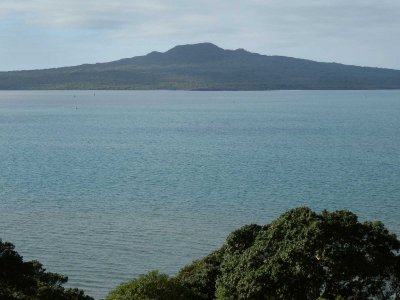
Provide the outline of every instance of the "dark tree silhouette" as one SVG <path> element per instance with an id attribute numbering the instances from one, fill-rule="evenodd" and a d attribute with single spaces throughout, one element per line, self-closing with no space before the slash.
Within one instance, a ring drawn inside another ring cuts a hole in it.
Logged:
<path id="1" fill-rule="evenodd" d="M 47 272 L 39 261 L 32 261 L 24 262 L 22 257 L 15 250 L 14 245 L 8 242 L 2 242 L 0 239 L 0 299 L 5 300 L 15 300 L 19 299 L 30 300 L 93 300 L 93 298 L 85 295 L 83 291 L 76 289 L 65 289 L 62 285 L 66 283 L 68 279 L 67 277 L 59 274 Z"/>

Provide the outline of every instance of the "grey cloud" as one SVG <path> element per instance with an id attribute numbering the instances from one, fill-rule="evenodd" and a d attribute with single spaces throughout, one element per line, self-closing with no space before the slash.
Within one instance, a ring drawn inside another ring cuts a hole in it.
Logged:
<path id="1" fill-rule="evenodd" d="M 150 17 L 157 13 L 161 13 L 166 10 L 166 5 L 153 0 L 151 1 L 136 2 L 117 0 L 111 1 L 95 0 L 84 1 L 72 0 L 64 1 L 60 0 L 56 1 L 45 0 L 29 1 L 24 1 L 6 0 L 0 3 L 0 11 L 2 11 L 2 17 L 12 14 L 18 14 L 23 17 L 24 21 L 29 24 L 46 27 L 46 26 L 55 27 L 70 27 L 86 29 L 99 28 L 107 29 L 106 25 L 110 24 L 110 29 L 114 28 L 117 24 L 122 25 L 137 22 L 146 17 Z M 100 26 L 99 23 L 106 23 Z"/>
<path id="2" fill-rule="evenodd" d="M 54 37 L 49 42 L 54 42 L 58 39 L 67 38 L 86 46 L 80 48 L 82 53 L 98 46 L 103 46 L 105 40 L 114 45 L 113 49 L 106 48 L 108 52 L 94 59 L 103 61 L 121 54 L 120 49 L 131 49 L 128 57 L 154 50 L 165 50 L 177 44 L 210 41 L 226 48 L 236 48 L 241 47 L 261 53 L 270 53 L 304 57 L 320 60 L 373 64 L 370 59 L 364 63 L 362 56 L 352 53 L 360 47 L 373 58 L 378 48 L 382 54 L 375 64 L 396 66 L 400 68 L 397 53 L 400 49 L 400 43 L 396 37 L 400 35 L 400 1 L 396 0 L 284 0 L 205 0 L 201 1 L 189 0 L 149 0 L 145 1 L 111 0 L 1 0 L 0 5 L 0 27 L 9 20 L 29 36 L 35 30 L 47 32 Z M 4 32 L 0 39 L 3 49 L 0 50 L 0 55 L 10 53 L 12 49 L 6 47 L 11 35 Z M 335 48 L 340 56 L 335 57 Z M 68 37 L 63 36 L 67 31 Z"/>
<path id="3" fill-rule="evenodd" d="M 284 28 L 291 28 L 301 30 L 303 26 L 316 31 L 330 27 L 342 28 L 347 26 L 347 31 L 357 30 L 358 27 L 368 27 L 377 26 L 378 28 L 390 25 L 399 25 L 400 9 L 400 4 L 396 1 L 385 0 L 380 2 L 365 0 L 344 1 L 340 0 L 317 0 L 298 1 L 290 0 L 284 1 L 270 0 L 260 1 L 256 0 L 240 1 L 212 1 L 208 0 L 198 1 L 164 1 L 158 0 L 137 1 L 115 0 L 111 1 L 99 0 L 80 1 L 76 0 L 36 0 L 31 1 L 11 0 L 3 0 L 0 4 L 0 11 L 3 17 L 11 13 L 22 15 L 25 23 L 38 26 L 69 27 L 87 29 L 100 29 L 131 28 L 137 26 L 147 26 L 156 28 L 181 22 L 179 27 L 194 27 L 200 22 L 204 30 L 213 29 L 212 25 L 222 29 L 232 28 L 238 31 L 248 27 L 254 31 Z M 268 27 L 262 29 L 263 25 Z"/>

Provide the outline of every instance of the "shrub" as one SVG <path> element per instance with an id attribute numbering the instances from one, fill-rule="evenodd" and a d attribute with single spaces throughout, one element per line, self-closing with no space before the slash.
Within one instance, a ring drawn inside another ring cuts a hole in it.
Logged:
<path id="1" fill-rule="evenodd" d="M 159 273 L 158 271 L 152 271 L 145 275 L 140 276 L 136 279 L 122 284 L 108 294 L 105 300 L 187 300 L 194 299 L 194 294 L 188 289 L 179 283 L 179 281 L 174 278 L 170 278 L 168 275 Z"/>

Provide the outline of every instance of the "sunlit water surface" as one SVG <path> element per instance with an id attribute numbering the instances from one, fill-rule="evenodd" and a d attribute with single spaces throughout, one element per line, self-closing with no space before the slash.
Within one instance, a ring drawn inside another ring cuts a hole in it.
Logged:
<path id="1" fill-rule="evenodd" d="M 184 265 L 220 247 L 229 231 L 248 223 L 266 224 L 291 207 L 308 206 L 316 210 L 351 209 L 362 219 L 381 219 L 393 232 L 400 233 L 400 91 L 290 91 L 244 92 L 92 91 L 28 91 L 24 92 L 0 92 L 0 238 L 13 242 L 25 259 L 39 259 L 49 271 L 69 275 L 69 285 L 82 288 L 90 295 L 102 299 L 115 285 L 153 269 L 174 274 Z"/>

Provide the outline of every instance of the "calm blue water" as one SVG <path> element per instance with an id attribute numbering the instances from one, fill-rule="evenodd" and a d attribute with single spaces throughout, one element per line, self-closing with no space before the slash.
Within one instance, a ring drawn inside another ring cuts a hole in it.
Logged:
<path id="1" fill-rule="evenodd" d="M 70 285 L 85 289 L 88 294 L 100 298 L 119 283 L 153 269 L 173 274 L 186 264 L 221 246 L 225 237 L 231 230 L 248 223 L 268 223 L 289 208 L 306 205 L 318 211 L 325 208 L 331 210 L 347 208 L 357 213 L 361 219 L 380 219 L 393 231 L 400 235 L 400 91 L 303 91 L 235 92 L 96 91 L 45 91 L 41 92 L 0 92 L 0 237 L 16 244 L 17 250 L 27 259 L 39 259 L 49 271 L 68 274 Z"/>

